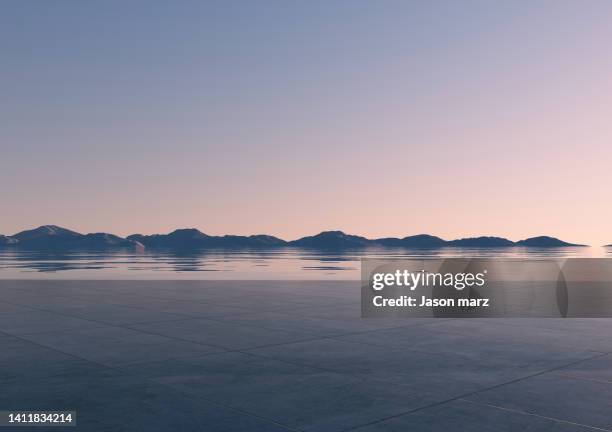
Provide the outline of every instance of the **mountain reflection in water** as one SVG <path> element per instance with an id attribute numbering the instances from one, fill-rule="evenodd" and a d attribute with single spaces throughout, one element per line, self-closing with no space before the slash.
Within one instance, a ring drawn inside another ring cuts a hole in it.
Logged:
<path id="1" fill-rule="evenodd" d="M 55 253 L 49 252 L 14 250 L 0 250 L 0 279 L 46 278 L 55 279 L 246 279 L 329 279 L 358 280 L 360 276 L 360 259 L 365 258 L 392 259 L 403 258 L 447 258 L 454 257 L 477 258 L 522 258 L 526 259 L 588 257 L 612 257 L 612 249 L 596 247 L 534 248 L 511 247 L 471 249 L 465 248 L 415 249 L 371 249 L 348 251 L 333 251 L 287 248 L 251 251 L 247 250 L 235 251 L 213 250 L 183 253 L 174 251 L 160 252 L 149 251 L 140 253 L 131 251 Z"/>

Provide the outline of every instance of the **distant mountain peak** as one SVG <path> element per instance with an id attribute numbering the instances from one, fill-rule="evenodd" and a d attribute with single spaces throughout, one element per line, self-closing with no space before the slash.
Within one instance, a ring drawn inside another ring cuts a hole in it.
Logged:
<path id="1" fill-rule="evenodd" d="M 448 242 L 438 237 L 427 234 L 418 234 L 399 238 L 389 237 L 385 238 L 381 238 L 373 240 L 373 243 L 377 246 L 397 248 L 428 249 L 443 247 Z"/>
<path id="2" fill-rule="evenodd" d="M 168 236 L 173 236 L 194 237 L 208 237 L 208 236 L 197 229 L 195 228 L 181 228 L 175 230 L 168 234 Z"/>
<path id="3" fill-rule="evenodd" d="M 331 236 L 343 237 L 347 236 L 347 234 L 340 230 L 326 230 L 328 231 L 323 231 L 318 234 L 317 234 L 312 237 Z"/>
<path id="4" fill-rule="evenodd" d="M 127 238 L 139 242 L 148 248 L 159 248 L 183 250 L 220 249 L 226 248 L 237 249 L 264 248 L 276 247 L 286 245 L 285 241 L 272 236 L 265 235 L 245 236 L 232 235 L 216 236 L 207 235 L 194 228 L 183 228 L 175 230 L 168 234 L 162 234 L 144 235 L 136 234 L 128 236 Z"/>
<path id="5" fill-rule="evenodd" d="M 56 225 L 44 225 L 29 231 L 32 232 L 37 232 L 46 234 L 50 235 L 73 234 L 80 234 L 76 232 Z"/>
<path id="6" fill-rule="evenodd" d="M 56 225 L 43 225 L 39 227 L 34 229 L 22 231 L 12 236 L 20 241 L 53 236 L 56 237 L 62 236 L 65 237 L 78 237 L 83 235 L 79 233 Z"/>
<path id="7" fill-rule="evenodd" d="M 85 235 L 56 225 L 43 225 L 39 227 L 31 230 L 26 230 L 9 237 L 10 241 L 2 240 L 0 244 L 13 246 L 28 249 L 55 250 L 102 249 L 122 247 L 126 248 L 143 247 L 137 242 L 119 237 L 115 235 L 107 233 L 94 233 Z"/>
<path id="8" fill-rule="evenodd" d="M 507 247 L 515 245 L 512 241 L 502 237 L 490 236 L 481 236 L 477 237 L 463 238 L 446 242 L 449 246 L 472 247 L 476 248 L 483 247 Z"/>
<path id="9" fill-rule="evenodd" d="M 515 243 L 519 246 L 536 247 L 570 247 L 585 246 L 580 244 L 574 244 L 566 242 L 554 237 L 546 236 L 537 236 L 521 240 Z"/>
<path id="10" fill-rule="evenodd" d="M 439 237 L 428 234 L 415 234 L 417 235 L 412 235 L 404 237 L 403 239 L 414 239 L 418 238 L 429 239 L 436 239 L 443 240 Z"/>
<path id="11" fill-rule="evenodd" d="M 362 248 L 367 246 L 373 244 L 373 241 L 360 236 L 350 235 L 338 230 L 331 231 L 324 231 L 318 234 L 301 238 L 300 239 L 289 242 L 289 245 L 294 246 L 312 248 L 334 249 L 341 248 Z"/>

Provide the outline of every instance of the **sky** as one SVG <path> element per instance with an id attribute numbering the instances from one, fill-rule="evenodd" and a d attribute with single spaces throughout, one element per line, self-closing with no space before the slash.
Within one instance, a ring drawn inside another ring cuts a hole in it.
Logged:
<path id="1" fill-rule="evenodd" d="M 612 1 L 403 1 L 129 1 L 3 0 L 0 6 L 0 231 L 3 235 L 49 223 L 83 232 L 162 233 L 181 227 L 195 227 L 208 234 L 272 234 L 288 240 L 334 228 L 368 237 L 401 236 L 427 232 L 447 239 L 479 235 L 497 235 L 516 240 L 536 235 L 551 235 L 573 242 L 598 245 L 612 243 L 612 200 L 607 193 L 612 182 Z"/>

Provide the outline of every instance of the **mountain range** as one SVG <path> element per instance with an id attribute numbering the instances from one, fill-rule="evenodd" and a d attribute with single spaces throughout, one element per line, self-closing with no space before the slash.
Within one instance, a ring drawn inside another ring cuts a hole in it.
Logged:
<path id="1" fill-rule="evenodd" d="M 309 248 L 335 250 L 347 250 L 373 247 L 414 249 L 421 248 L 432 249 L 446 247 L 473 248 L 524 247 L 543 247 L 548 248 L 578 246 L 585 246 L 566 242 L 553 237 L 540 236 L 514 242 L 503 237 L 476 237 L 447 240 L 427 234 L 422 234 L 398 238 L 389 238 L 369 239 L 360 236 L 346 234 L 341 231 L 328 231 L 291 241 L 286 241 L 273 236 L 263 235 L 239 236 L 235 235 L 213 236 L 205 234 L 196 229 L 178 229 L 168 234 L 156 234 L 150 235 L 134 234 L 124 238 L 108 233 L 99 233 L 83 234 L 54 225 L 45 225 L 34 229 L 23 231 L 11 236 L 0 235 L 0 248 L 20 248 L 34 250 L 62 250 L 147 249 L 197 250 L 204 249 L 265 249 L 283 247 Z"/>
<path id="2" fill-rule="evenodd" d="M 45 225 L 37 228 L 20 232 L 12 236 L 8 236 L 0 235 L 0 247 L 21 247 L 29 249 L 64 249 L 68 250 L 73 249 L 95 249 L 118 248 L 130 248 L 143 247 L 141 244 L 112 234 L 104 233 L 99 233 L 83 234 L 53 225 Z"/>

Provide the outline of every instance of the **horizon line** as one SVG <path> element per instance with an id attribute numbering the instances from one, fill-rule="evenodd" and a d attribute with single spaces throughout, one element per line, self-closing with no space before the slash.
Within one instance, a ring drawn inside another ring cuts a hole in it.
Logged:
<path id="1" fill-rule="evenodd" d="M 4 234 L 0 233 L 0 237 L 14 237 L 25 232 L 33 231 L 45 228 L 55 228 L 72 232 L 80 235 L 103 234 L 109 234 L 120 238 L 127 239 L 133 236 L 142 236 L 169 235 L 178 231 L 187 231 L 192 230 L 210 237 L 225 237 L 229 236 L 240 237 L 247 237 L 268 236 L 288 243 L 315 236 L 328 233 L 339 233 L 343 235 L 358 237 L 370 241 L 393 239 L 401 240 L 414 237 L 425 236 L 433 237 L 441 240 L 447 242 L 488 238 L 493 238 L 507 240 L 513 243 L 539 238 L 549 238 L 569 243 L 573 246 L 594 247 L 605 247 L 612 246 L 612 244 L 590 245 L 591 244 L 573 243 L 567 242 L 557 237 L 546 235 L 538 235 L 529 237 L 525 237 L 518 240 L 512 240 L 508 238 L 497 235 L 482 235 L 466 236 L 454 238 L 448 240 L 442 237 L 432 234 L 423 232 L 415 234 L 406 235 L 399 237 L 387 236 L 370 238 L 357 234 L 351 234 L 339 229 L 330 229 L 321 231 L 314 234 L 305 235 L 292 240 L 286 240 L 278 236 L 264 233 L 243 235 L 226 233 L 218 235 L 208 234 L 195 227 L 176 228 L 166 233 L 161 233 L 157 232 L 150 234 L 142 234 L 137 232 L 123 236 L 106 231 L 81 232 L 55 224 L 45 224 L 34 228 L 26 229 L 17 232 L 13 234 Z"/>

